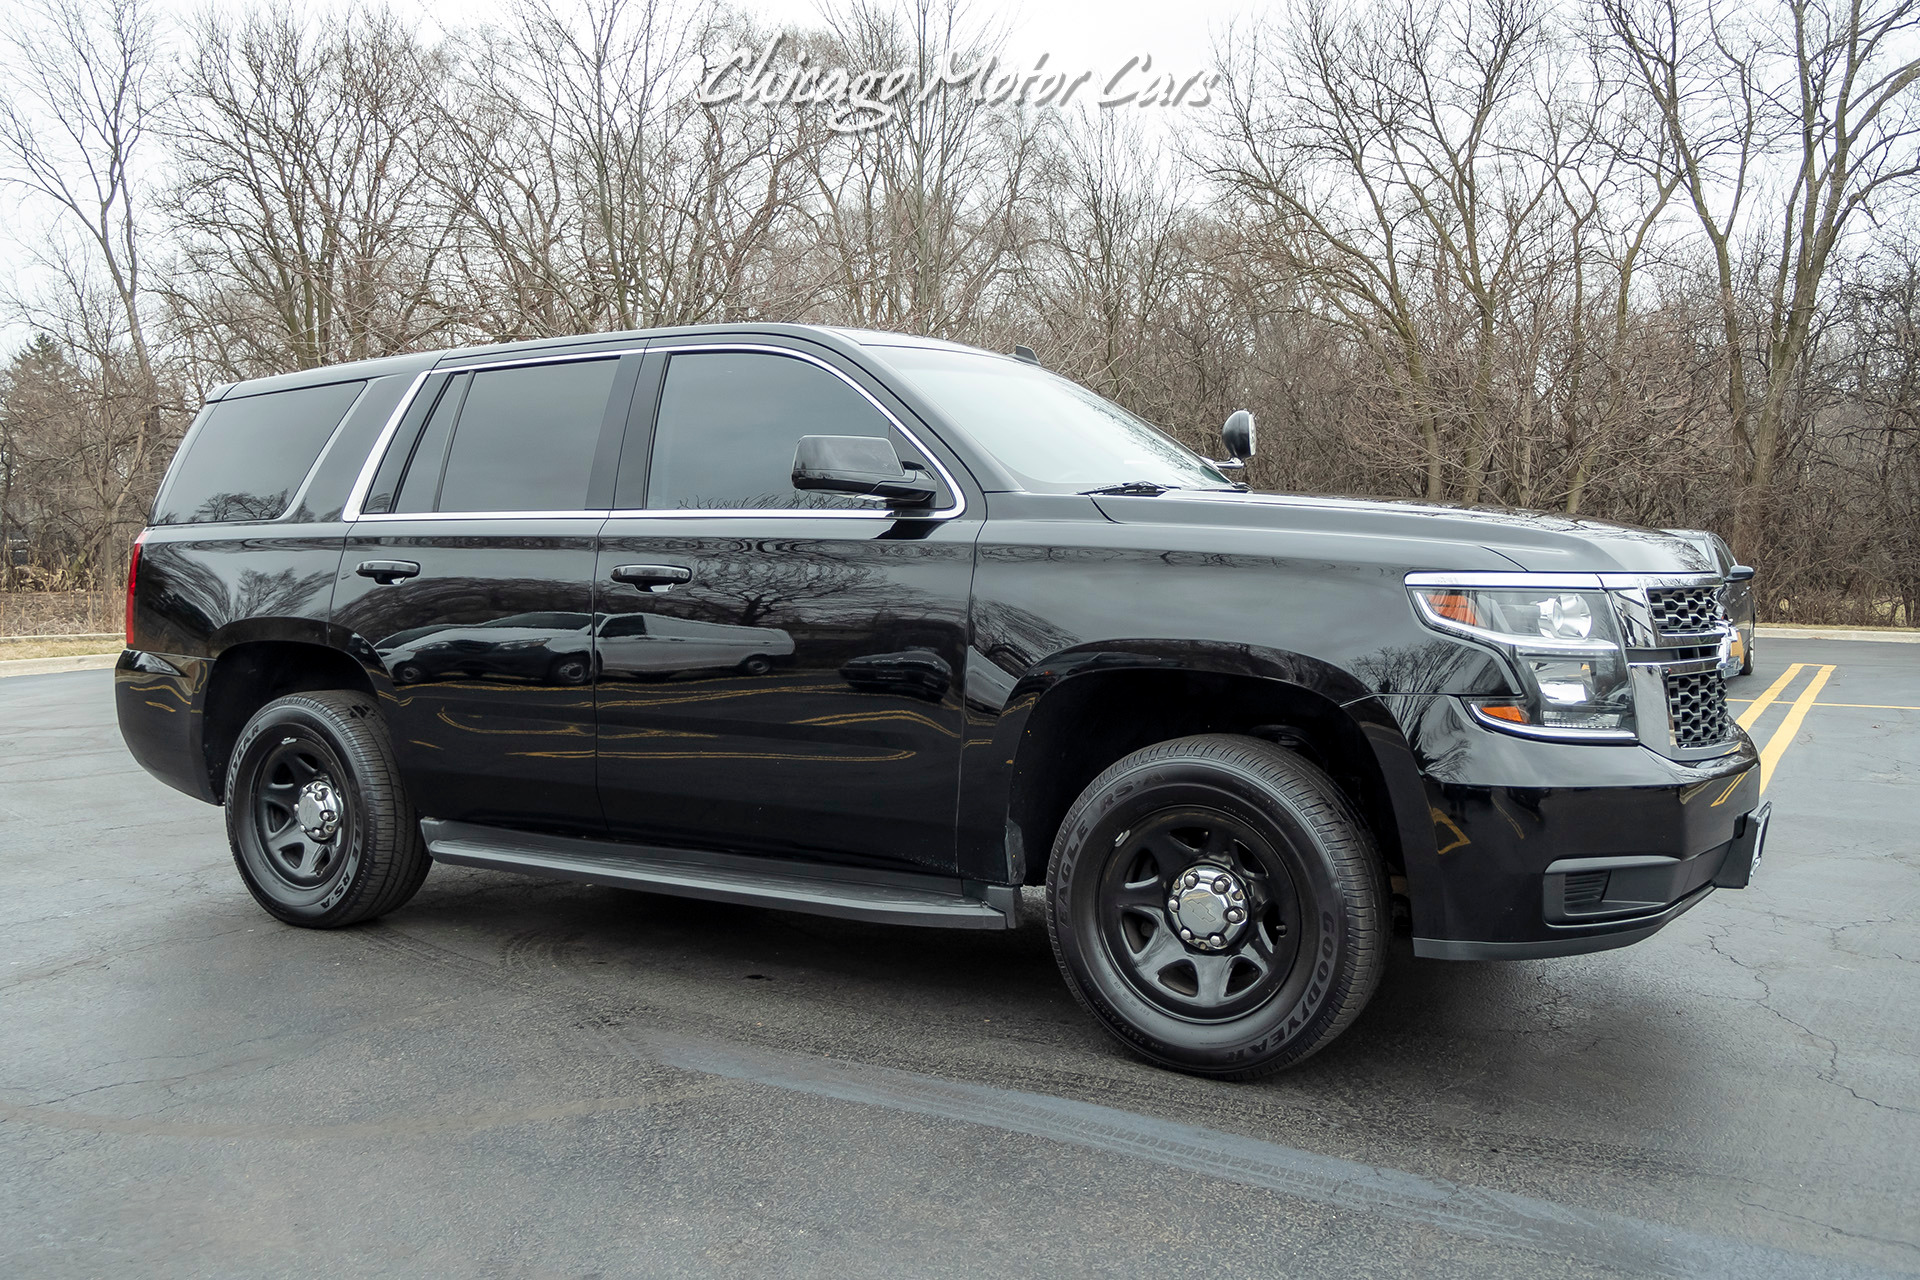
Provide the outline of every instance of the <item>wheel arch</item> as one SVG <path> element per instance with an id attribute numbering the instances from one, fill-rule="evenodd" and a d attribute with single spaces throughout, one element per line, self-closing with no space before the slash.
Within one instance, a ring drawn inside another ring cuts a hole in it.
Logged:
<path id="1" fill-rule="evenodd" d="M 1396 723 L 1352 674 L 1300 654 L 1243 645 L 1090 645 L 1061 652 L 1030 670 L 1011 689 L 991 739 L 990 759 L 973 767 L 963 789 L 963 814 L 1004 814 L 996 849 L 962 850 L 963 865 L 1026 883 L 1040 883 L 1058 825 L 1075 798 L 1108 764 L 1151 743 L 1201 733 L 1237 733 L 1277 742 L 1313 760 L 1339 784 L 1369 828 L 1391 871 L 1401 874 L 1420 840 L 1431 836 L 1423 824 L 1407 820 L 1409 804 L 1425 815 L 1418 776 Z M 988 840 L 985 822 L 963 822 L 963 839 Z"/>
<path id="2" fill-rule="evenodd" d="M 330 629 L 322 623 L 290 620 L 300 625 L 235 628 L 219 637 L 226 641 L 213 660 L 201 704 L 202 718 L 201 747 L 213 800 L 223 803 L 229 759 L 242 730 L 259 708 L 286 694 L 348 688 L 378 697 L 376 682 L 363 663 L 335 641 Z"/>

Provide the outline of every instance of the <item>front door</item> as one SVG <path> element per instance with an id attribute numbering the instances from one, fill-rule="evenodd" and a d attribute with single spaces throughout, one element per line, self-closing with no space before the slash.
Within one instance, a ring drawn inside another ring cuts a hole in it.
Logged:
<path id="1" fill-rule="evenodd" d="M 593 760 L 593 622 L 596 543 L 609 497 L 591 493 L 596 468 L 612 472 L 600 451 L 610 429 L 617 442 L 639 357 L 606 359 L 522 364 L 431 375 L 376 474 L 363 514 L 350 530 L 334 597 L 334 622 L 368 643 L 393 680 L 395 699 L 388 716 L 415 802 L 424 816 L 543 829 L 601 830 Z"/>
<path id="2" fill-rule="evenodd" d="M 903 459 L 931 468 L 930 455 L 847 374 L 796 353 L 687 348 L 648 357 L 667 366 L 642 383 L 661 386 L 650 451 L 628 440 L 616 512 L 603 531 L 596 574 L 600 791 L 610 825 L 619 834 L 652 842 L 779 856 L 851 857 L 877 864 L 951 870 L 962 722 L 961 688 L 976 522 L 965 513 L 948 477 L 933 516 L 899 520 L 861 501 L 793 490 L 790 478 L 796 442 L 803 435 L 891 436 Z"/>

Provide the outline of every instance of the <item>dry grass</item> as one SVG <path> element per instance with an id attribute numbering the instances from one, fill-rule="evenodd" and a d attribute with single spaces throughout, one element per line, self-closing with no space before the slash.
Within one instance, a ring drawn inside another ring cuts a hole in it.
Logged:
<path id="1" fill-rule="evenodd" d="M 54 641 L 28 640 L 0 641 L 0 661 L 81 655 L 118 653 L 123 647 L 122 643 L 117 638 L 102 640 L 58 640 Z"/>

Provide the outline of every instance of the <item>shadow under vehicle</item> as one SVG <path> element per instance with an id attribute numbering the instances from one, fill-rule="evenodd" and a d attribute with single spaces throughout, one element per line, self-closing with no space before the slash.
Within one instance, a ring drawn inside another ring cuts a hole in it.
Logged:
<path id="1" fill-rule="evenodd" d="M 1380 983 L 1396 917 L 1424 959 L 1539 959 L 1632 944 L 1754 872 L 1768 823 L 1755 748 L 1727 711 L 1724 667 L 1736 634 L 1722 606 L 1730 571 L 1674 535 L 1588 519 L 1430 504 L 1251 493 L 1238 481 L 1256 444 L 1251 414 L 1230 416 L 1215 461 L 1035 361 L 907 335 L 742 323 L 570 337 L 395 357 L 216 387 L 190 429 L 137 544 L 115 697 L 134 758 L 170 785 L 223 807 L 240 875 L 264 910 L 293 925 L 336 928 L 398 909 L 437 861 L 882 922 L 983 930 L 1017 925 L 1023 885 L 1044 885 L 1048 936 L 1068 990 L 1128 1050 L 1175 1069 L 1241 1079 L 1301 1062 L 1351 1025 Z"/>

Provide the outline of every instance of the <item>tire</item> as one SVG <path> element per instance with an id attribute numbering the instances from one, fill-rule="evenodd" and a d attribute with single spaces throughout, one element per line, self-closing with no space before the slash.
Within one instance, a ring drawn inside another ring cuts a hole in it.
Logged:
<path id="1" fill-rule="evenodd" d="M 587 657 L 576 655 L 565 655 L 555 660 L 550 669 L 548 683 L 567 686 L 585 684 L 592 673 L 592 665 Z"/>
<path id="2" fill-rule="evenodd" d="M 758 677 L 766 675 L 772 668 L 771 659 L 763 655 L 754 655 L 742 660 L 735 669 L 741 674 L 752 677 Z"/>
<path id="3" fill-rule="evenodd" d="M 388 735 L 371 695 L 346 690 L 292 694 L 265 705 L 246 725 L 231 755 L 226 780 L 226 824 L 236 864 L 249 891 L 264 909 L 287 924 L 333 929 L 377 917 L 400 907 L 416 893 L 431 866 L 414 808 L 405 793 Z"/>
<path id="4" fill-rule="evenodd" d="M 1750 629 L 1745 638 L 1743 649 L 1742 665 L 1738 674 L 1743 676 L 1752 674 L 1754 667 L 1754 630 Z"/>
<path id="5" fill-rule="evenodd" d="M 1344 1032 L 1370 1000 L 1383 974 L 1391 924 L 1384 867 L 1365 825 L 1330 778 L 1302 757 L 1258 739 L 1206 734 L 1165 742 L 1126 756 L 1095 778 L 1069 810 L 1054 843 L 1047 875 L 1047 925 L 1056 960 L 1074 996 L 1130 1050 L 1151 1061 L 1183 1072 L 1229 1079 L 1250 1079 L 1300 1063 Z"/>

